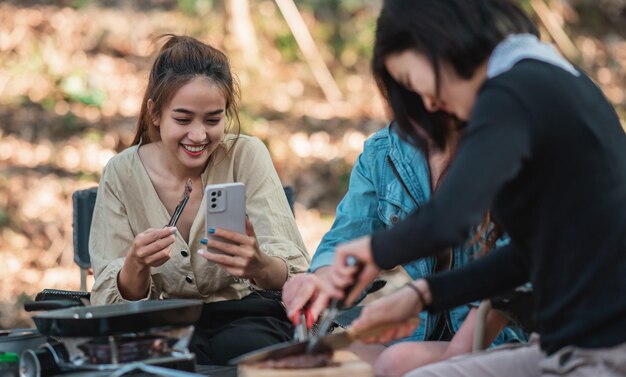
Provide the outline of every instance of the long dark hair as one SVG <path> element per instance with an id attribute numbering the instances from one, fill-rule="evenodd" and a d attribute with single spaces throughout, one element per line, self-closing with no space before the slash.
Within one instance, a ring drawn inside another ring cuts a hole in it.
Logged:
<path id="1" fill-rule="evenodd" d="M 414 49 L 424 54 L 430 61 L 435 72 L 437 89 L 439 91 L 440 63 L 450 63 L 460 77 L 468 79 L 472 77 L 475 71 L 489 56 L 497 44 L 511 34 L 527 33 L 538 35 L 537 28 L 523 11 L 516 4 L 509 0 L 385 0 L 378 21 L 372 63 L 373 74 L 379 89 L 404 135 L 422 147 L 424 142 L 414 127 L 420 127 L 440 149 L 444 150 L 451 128 L 449 123 L 455 121 L 441 112 L 429 113 L 426 109 L 420 96 L 405 89 L 391 77 L 385 66 L 385 59 L 392 54 Z"/>
<path id="2" fill-rule="evenodd" d="M 510 34 L 528 33 L 538 36 L 537 28 L 525 13 L 512 0 L 385 0 L 378 21 L 372 63 L 373 74 L 380 91 L 397 122 L 401 135 L 426 152 L 431 143 L 441 150 L 445 150 L 453 129 L 464 126 L 457 119 L 439 111 L 432 113 L 427 111 L 421 96 L 406 89 L 392 78 L 385 66 L 385 59 L 391 55 L 413 49 L 425 55 L 430 61 L 435 73 L 437 95 L 440 88 L 440 64 L 444 62 L 450 64 L 459 76 L 466 79 L 471 78 L 476 70 L 488 57 L 496 46 Z M 492 221 L 489 211 L 480 225 L 475 228 L 475 235 L 469 244 L 479 243 L 481 255 L 493 246 L 502 233 L 499 226 Z M 429 140 L 423 138 L 424 133 Z M 445 166 L 443 174 L 448 170 Z M 440 177 L 440 182 L 446 177 Z"/>
<path id="3" fill-rule="evenodd" d="M 236 134 L 240 132 L 240 124 L 237 109 L 239 98 L 239 87 L 236 79 L 231 71 L 229 60 L 225 54 L 217 49 L 201 42 L 193 37 L 166 34 L 158 37 L 158 39 L 166 39 L 157 56 L 150 72 L 148 84 L 144 96 L 136 128 L 136 132 L 132 145 L 141 143 L 145 144 L 161 140 L 159 128 L 154 125 L 154 119 L 158 119 L 161 115 L 163 108 L 167 105 L 178 90 L 192 79 L 200 76 L 208 78 L 220 88 L 226 100 L 226 114 L 229 125 L 235 123 L 237 129 Z M 154 105 L 150 112 L 148 108 L 148 100 L 152 100 Z"/>

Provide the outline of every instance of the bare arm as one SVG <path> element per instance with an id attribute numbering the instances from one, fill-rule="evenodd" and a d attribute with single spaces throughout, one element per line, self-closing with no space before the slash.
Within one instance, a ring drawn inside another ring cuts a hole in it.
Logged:
<path id="1" fill-rule="evenodd" d="M 477 317 L 477 308 L 472 308 L 468 314 L 461 327 L 451 340 L 449 344 L 441 358 L 443 360 L 458 355 L 472 352 L 472 347 Z M 506 325 L 508 321 L 505 317 L 496 310 L 490 310 L 487 316 L 486 323 L 486 334 L 485 339 L 487 344 L 490 344 L 498 335 Z"/>

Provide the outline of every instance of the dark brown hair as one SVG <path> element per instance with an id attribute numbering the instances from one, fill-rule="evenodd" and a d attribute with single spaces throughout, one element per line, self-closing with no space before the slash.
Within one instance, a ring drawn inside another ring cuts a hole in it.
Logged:
<path id="1" fill-rule="evenodd" d="M 236 134 L 240 133 L 240 123 L 237 108 L 239 97 L 239 87 L 236 79 L 232 73 L 228 57 L 223 52 L 192 37 L 169 34 L 158 36 L 158 39 L 166 38 L 152 66 L 137 123 L 135 136 L 132 145 L 141 143 L 145 144 L 161 140 L 159 128 L 154 125 L 154 120 L 160 118 L 163 108 L 167 105 L 178 90 L 191 80 L 197 77 L 206 77 L 218 86 L 226 99 L 226 113 L 228 125 L 235 124 L 237 129 Z M 148 100 L 152 100 L 154 104 L 153 109 L 148 109 Z"/>
<path id="2" fill-rule="evenodd" d="M 372 62 L 373 75 L 381 93 L 398 124 L 401 135 L 428 154 L 429 141 L 443 152 L 451 138 L 451 132 L 464 126 L 458 119 L 440 111 L 431 114 L 425 107 L 421 96 L 405 88 L 393 79 L 385 65 L 385 59 L 390 55 L 414 49 L 422 53 L 430 60 L 435 73 L 436 87 L 439 92 L 440 65 L 443 61 L 450 64 L 461 78 L 471 78 L 476 70 L 489 56 L 495 47 L 510 34 L 528 33 L 538 36 L 538 28 L 513 0 L 385 0 L 378 20 Z M 498 225 L 492 221 L 491 214 L 487 213 L 470 243 L 480 243 L 481 255 L 493 246 L 502 233 Z M 439 182 L 444 178 L 447 171 L 446 166 Z M 424 140 L 424 134 L 431 140 Z"/>
<path id="3" fill-rule="evenodd" d="M 439 67 L 442 62 L 450 63 L 458 75 L 463 78 L 471 78 L 477 68 L 487 59 L 495 47 L 510 34 L 529 33 L 538 36 L 538 30 L 526 14 L 511 0 L 385 0 L 380 14 L 378 18 L 372 62 L 373 74 L 378 87 L 397 121 L 402 132 L 411 139 L 423 145 L 420 135 L 415 132 L 415 127 L 421 128 L 442 151 L 448 139 L 450 117 L 440 112 L 430 113 L 425 109 L 421 96 L 404 88 L 392 78 L 385 66 L 385 58 L 391 55 L 414 49 L 424 54 L 430 61 L 435 72 L 437 88 L 439 90 Z"/>

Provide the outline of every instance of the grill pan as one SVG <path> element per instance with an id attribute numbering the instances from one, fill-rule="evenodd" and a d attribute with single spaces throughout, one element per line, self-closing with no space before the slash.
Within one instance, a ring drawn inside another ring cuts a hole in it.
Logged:
<path id="1" fill-rule="evenodd" d="M 173 300 L 152 300 L 96 306 L 77 307 L 48 311 L 33 316 L 36 327 L 43 335 L 65 337 L 95 337 L 147 331 L 154 328 L 165 327 L 181 327 L 195 324 L 199 320 L 204 302 L 197 300 Z"/>

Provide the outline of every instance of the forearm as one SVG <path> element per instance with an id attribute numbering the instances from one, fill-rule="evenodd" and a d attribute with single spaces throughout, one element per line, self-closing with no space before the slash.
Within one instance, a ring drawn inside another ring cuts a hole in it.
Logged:
<path id="1" fill-rule="evenodd" d="M 514 244 L 510 244 L 487 255 L 461 268 L 435 275 L 427 278 L 429 290 L 433 297 L 429 309 L 434 312 L 444 310 L 473 301 L 490 297 L 496 294 L 505 292 L 527 281 L 529 277 L 528 272 L 527 262 L 522 256 L 521 252 L 517 250 Z"/>
<path id="2" fill-rule="evenodd" d="M 331 267 L 332 266 L 323 266 L 319 268 L 313 273 L 321 279 L 325 281 L 329 281 L 332 272 Z"/>
<path id="3" fill-rule="evenodd" d="M 498 310 L 490 309 L 487 315 L 486 324 L 486 328 L 485 345 L 487 346 L 492 343 L 509 322 L 509 320 Z"/>
<path id="4" fill-rule="evenodd" d="M 472 308 L 463 322 L 462 325 L 453 337 L 442 356 L 442 360 L 461 354 L 472 352 L 473 342 L 475 333 L 477 314 L 478 308 Z M 485 341 L 486 345 L 491 344 L 508 322 L 508 320 L 496 310 L 490 310 L 487 315 Z"/>
<path id="5" fill-rule="evenodd" d="M 286 281 L 288 276 L 288 267 L 286 261 L 276 256 L 266 256 L 266 266 L 260 270 L 256 276 L 251 279 L 252 283 L 262 289 L 281 289 Z"/>
<path id="6" fill-rule="evenodd" d="M 136 266 L 127 259 L 117 276 L 117 283 L 120 294 L 125 300 L 134 301 L 145 298 L 148 294 L 150 287 L 150 267 L 146 266 Z"/>

